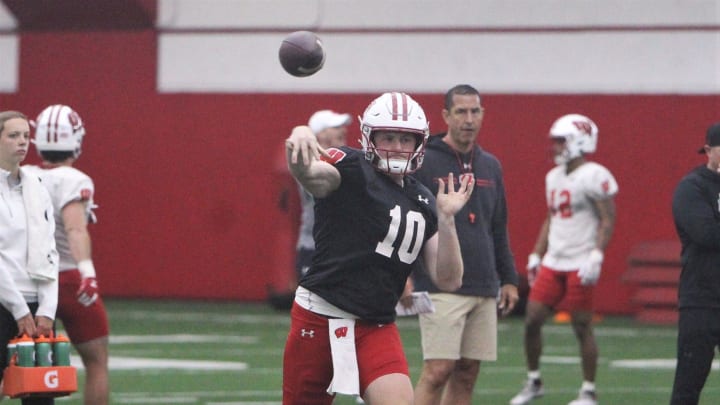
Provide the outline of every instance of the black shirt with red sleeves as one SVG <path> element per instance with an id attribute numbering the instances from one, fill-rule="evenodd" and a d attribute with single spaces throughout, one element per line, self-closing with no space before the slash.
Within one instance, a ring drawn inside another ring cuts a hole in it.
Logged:
<path id="1" fill-rule="evenodd" d="M 437 232 L 437 218 L 434 197 L 427 188 L 412 178 L 406 176 L 402 188 L 387 175 L 379 172 L 366 160 L 363 151 L 345 147 L 328 151 L 333 156 L 331 162 L 341 174 L 340 187 L 325 198 L 316 198 L 314 235 L 316 246 L 316 251 L 310 268 L 300 281 L 300 285 L 341 309 L 351 313 L 366 321 L 377 323 L 389 323 L 395 320 L 395 307 L 402 293 L 407 278 L 418 261 L 423 259 L 422 248 L 427 240 Z"/>

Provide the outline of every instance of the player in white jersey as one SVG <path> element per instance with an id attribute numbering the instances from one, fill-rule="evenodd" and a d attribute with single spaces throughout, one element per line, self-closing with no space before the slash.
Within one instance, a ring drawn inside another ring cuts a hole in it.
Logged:
<path id="1" fill-rule="evenodd" d="M 618 193 L 618 185 L 610 171 L 600 164 L 587 161 L 585 155 L 596 150 L 598 128 L 592 120 L 579 114 L 570 114 L 557 119 L 549 131 L 556 165 L 546 176 L 546 194 L 548 214 L 542 226 L 533 251 L 529 256 L 527 267 L 531 287 L 526 311 L 525 330 L 525 348 L 528 371 L 528 377 L 525 387 L 510 401 L 510 405 L 521 405 L 543 395 L 544 390 L 540 374 L 539 362 L 542 349 L 541 329 L 545 321 L 552 313 L 558 303 L 563 299 L 571 313 L 572 326 L 579 343 L 582 365 L 583 379 L 578 398 L 572 401 L 570 405 L 597 405 L 595 385 L 598 351 L 592 328 L 593 287 L 599 279 L 605 250 L 614 228 L 615 214 L 614 196 Z"/>
<path id="2" fill-rule="evenodd" d="M 542 265 L 558 271 L 574 271 L 579 269 L 586 261 L 589 252 L 596 247 L 599 219 L 595 211 L 595 201 L 604 200 L 613 195 L 617 192 L 617 185 L 611 173 L 603 166 L 594 162 L 586 162 L 568 174 L 564 165 L 554 167 L 546 176 L 546 199 L 551 212 L 546 254 L 542 257 Z"/>
<path id="3" fill-rule="evenodd" d="M 43 161 L 42 167 L 24 166 L 39 176 L 50 194 L 54 208 L 56 227 L 55 236 L 59 259 L 60 283 L 57 319 L 61 319 L 69 338 L 80 355 L 86 370 L 86 381 L 84 391 L 84 404 L 107 405 L 109 394 L 108 361 L 108 344 L 109 326 L 106 310 L 99 294 L 95 271 L 91 255 L 91 239 L 86 225 L 95 222 L 94 185 L 90 177 L 72 166 L 79 156 L 85 131 L 82 120 L 72 108 L 62 105 L 52 105 L 43 110 L 37 118 L 34 143 Z"/>

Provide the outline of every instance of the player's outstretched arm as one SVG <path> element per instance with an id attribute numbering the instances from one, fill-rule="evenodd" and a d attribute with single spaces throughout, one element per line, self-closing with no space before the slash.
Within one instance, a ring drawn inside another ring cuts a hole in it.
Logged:
<path id="1" fill-rule="evenodd" d="M 81 277 L 81 283 L 79 288 L 76 293 L 77 300 L 84 306 L 90 306 L 99 298 L 99 290 L 94 266 L 91 255 L 91 240 L 89 232 L 87 228 L 87 219 L 88 215 L 85 201 L 73 201 L 63 207 L 61 213 L 71 253 L 74 259 L 76 260 Z"/>
<path id="2" fill-rule="evenodd" d="M 604 250 L 609 242 L 614 228 L 616 214 L 615 213 L 615 205 L 613 197 L 594 201 L 595 209 L 599 217 L 599 221 L 595 248 L 590 253 L 583 264 L 579 267 L 578 275 L 583 285 L 595 285 L 598 281 L 601 273 L 602 265 L 604 258 Z"/>
<path id="3" fill-rule="evenodd" d="M 426 267 L 435 285 L 441 290 L 450 292 L 458 289 L 461 285 L 464 271 L 458 236 L 455 225 L 455 215 L 465 204 L 469 199 L 474 187 L 474 177 L 470 175 L 461 176 L 459 188 L 455 190 L 453 173 L 448 175 L 448 183 L 447 190 L 443 180 L 439 178 L 439 186 L 436 201 L 438 216 L 438 233 L 429 239 L 425 246 L 425 256 Z"/>
<path id="4" fill-rule="evenodd" d="M 541 257 L 546 253 L 548 246 L 549 225 L 552 214 L 549 210 L 544 221 L 540 228 L 533 250 L 533 254 L 534 253 Z"/>
<path id="5" fill-rule="evenodd" d="M 319 145 L 315 136 L 308 126 L 296 126 L 285 142 L 286 154 L 289 169 L 294 178 L 311 194 L 315 197 L 325 197 L 339 187 L 341 178 L 337 168 L 321 160 L 321 157 L 330 157 L 326 151 Z"/>
<path id="6" fill-rule="evenodd" d="M 608 198 L 606 199 L 593 201 L 599 217 L 599 221 L 597 234 L 596 247 L 601 250 L 604 250 L 607 246 L 613 233 L 616 220 L 616 208 L 614 198 Z"/>
<path id="7" fill-rule="evenodd" d="M 552 213 L 549 211 L 541 227 L 535 244 L 533 250 L 529 255 L 526 267 L 529 285 L 532 287 L 541 263 L 543 256 L 547 250 L 548 245 L 549 225 Z"/>

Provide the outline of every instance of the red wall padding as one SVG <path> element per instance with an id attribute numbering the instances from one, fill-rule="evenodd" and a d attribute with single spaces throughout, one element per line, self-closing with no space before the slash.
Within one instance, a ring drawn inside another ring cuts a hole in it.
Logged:
<path id="1" fill-rule="evenodd" d="M 304 123 L 314 110 L 328 108 L 360 114 L 375 94 L 330 95 L 272 94 L 191 94 L 163 95 L 156 92 L 156 32 L 143 32 L 25 33 L 21 40 L 20 89 L 17 94 L 0 95 L 1 109 L 17 109 L 35 115 L 48 103 L 67 103 L 77 109 L 86 122 L 88 133 L 78 167 L 90 173 L 96 182 L 99 223 L 92 228 L 94 254 L 102 289 L 107 296 L 263 300 L 267 284 L 283 289 L 291 279 L 297 208 L 294 185 L 282 174 L 281 143 L 295 124 Z M 599 150 L 595 158 L 614 172 L 620 185 L 617 225 L 597 292 L 599 312 L 628 313 L 631 288 L 620 280 L 631 247 L 641 241 L 676 238 L 669 209 L 672 191 L 682 175 L 705 159 L 694 152 L 702 144 L 705 129 L 712 121 L 720 121 L 720 96 L 642 95 L 484 95 L 486 116 L 479 142 L 503 161 L 509 199 L 511 243 L 521 272 L 545 214 L 543 190 L 545 173 L 551 166 L 546 130 L 557 116 L 574 111 L 594 117 L 600 128 Z M 413 94 L 427 111 L 433 131 L 442 131 L 442 94 Z M 358 127 L 351 128 L 351 143 L 359 136 Z M 283 200 L 283 190 L 289 190 L 289 204 Z"/>

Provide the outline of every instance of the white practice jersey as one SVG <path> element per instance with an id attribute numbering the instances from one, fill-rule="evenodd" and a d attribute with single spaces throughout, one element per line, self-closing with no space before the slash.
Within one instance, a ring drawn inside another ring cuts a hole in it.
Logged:
<path id="1" fill-rule="evenodd" d="M 83 172 L 72 167 L 64 166 L 49 168 L 43 168 L 36 166 L 28 165 L 23 167 L 42 178 L 42 184 L 48 189 L 53 203 L 56 226 L 55 233 L 56 245 L 59 255 L 59 271 L 63 271 L 77 268 L 77 263 L 72 256 L 62 217 L 62 208 L 72 201 L 81 201 L 85 203 L 89 223 L 96 223 L 96 218 L 93 210 L 97 207 L 93 202 L 94 186 L 92 179 Z"/>
<path id="2" fill-rule="evenodd" d="M 566 271 L 577 270 L 587 259 L 590 252 L 596 245 L 596 239 L 599 222 L 599 217 L 595 210 L 593 201 L 606 199 L 615 196 L 618 191 L 618 184 L 610 171 L 600 164 L 593 162 L 586 162 L 567 175 L 564 164 L 550 170 L 546 176 L 546 199 L 551 215 L 548 239 L 548 249 L 542 261 L 543 265 L 559 271 Z"/>

